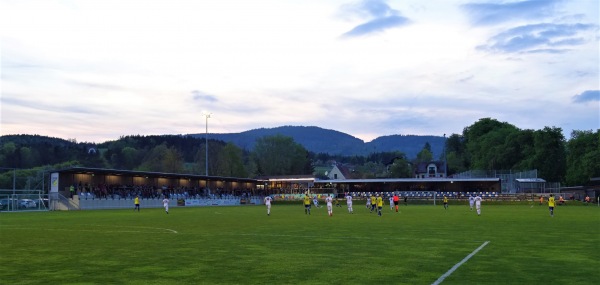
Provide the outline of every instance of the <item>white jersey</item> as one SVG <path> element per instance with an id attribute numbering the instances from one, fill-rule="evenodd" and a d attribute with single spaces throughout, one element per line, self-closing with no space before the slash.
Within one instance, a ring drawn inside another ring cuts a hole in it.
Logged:
<path id="1" fill-rule="evenodd" d="M 346 196 L 347 204 L 352 204 L 352 196 L 351 195 L 348 195 Z"/>
<path id="2" fill-rule="evenodd" d="M 325 200 L 328 206 L 331 206 L 332 204 L 333 199 L 332 198 L 331 196 L 327 196 Z"/>
<path id="3" fill-rule="evenodd" d="M 268 196 L 264 198 L 265 204 L 266 205 L 271 205 L 272 198 L 269 196 Z"/>
<path id="4" fill-rule="evenodd" d="M 393 203 L 393 198 L 392 195 L 389 199 L 389 202 L 391 206 Z"/>
<path id="5" fill-rule="evenodd" d="M 169 199 L 165 198 L 163 200 L 163 206 L 166 207 L 167 207 L 169 203 Z"/>
<path id="6" fill-rule="evenodd" d="M 474 199 L 475 199 L 472 195 L 471 197 L 470 195 L 469 200 L 470 205 L 473 205 L 474 203 Z"/>
<path id="7" fill-rule="evenodd" d="M 476 205 L 479 206 L 481 205 L 482 198 L 480 196 L 476 196 L 474 199 Z"/>

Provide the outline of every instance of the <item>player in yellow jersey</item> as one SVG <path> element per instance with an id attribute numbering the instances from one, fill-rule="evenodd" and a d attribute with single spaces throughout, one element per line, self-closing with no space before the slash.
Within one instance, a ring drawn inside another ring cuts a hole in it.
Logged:
<path id="1" fill-rule="evenodd" d="M 303 200 L 304 202 L 305 210 L 305 214 L 306 214 L 310 215 L 311 201 L 310 195 L 306 194 Z"/>
<path id="2" fill-rule="evenodd" d="M 371 206 L 370 213 L 372 213 L 376 208 L 376 197 L 372 195 L 370 198 Z"/>
<path id="3" fill-rule="evenodd" d="M 444 209 L 448 209 L 448 199 L 446 195 L 443 196 L 443 201 Z"/>
<path id="4" fill-rule="evenodd" d="M 553 217 L 553 213 L 555 205 L 555 197 L 554 199 L 553 194 L 550 194 L 548 201 L 548 204 L 551 217 Z"/>
<path id="5" fill-rule="evenodd" d="M 136 195 L 135 199 L 134 197 L 134 206 L 135 204 L 134 212 L 137 208 L 138 213 L 140 211 L 140 207 L 139 196 Z"/>
<path id="6" fill-rule="evenodd" d="M 378 215 L 381 216 L 382 216 L 383 201 L 382 197 L 378 194 L 377 195 L 376 202 L 378 211 Z"/>

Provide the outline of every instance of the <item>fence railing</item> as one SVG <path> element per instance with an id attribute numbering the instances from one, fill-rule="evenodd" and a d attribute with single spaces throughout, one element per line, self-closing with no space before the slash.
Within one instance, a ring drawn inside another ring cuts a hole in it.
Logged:
<path id="1" fill-rule="evenodd" d="M 48 197 L 39 190 L 24 190 L 0 189 L 0 211 L 43 211 L 48 210 Z"/>

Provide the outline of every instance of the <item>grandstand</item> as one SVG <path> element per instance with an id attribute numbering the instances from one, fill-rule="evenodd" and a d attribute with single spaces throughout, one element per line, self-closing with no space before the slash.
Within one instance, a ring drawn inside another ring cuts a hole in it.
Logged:
<path id="1" fill-rule="evenodd" d="M 185 174 L 148 172 L 107 169 L 72 167 L 52 173 L 48 198 L 50 203 L 48 208 L 52 210 L 63 210 L 131 207 L 133 197 L 140 196 L 145 207 L 160 207 L 161 196 L 169 196 L 174 206 L 195 206 L 249 204 L 260 204 L 265 195 L 273 196 L 275 200 L 297 200 L 307 193 L 319 196 L 333 194 L 340 198 L 349 193 L 357 199 L 364 199 L 369 196 L 378 194 L 386 198 L 396 193 L 402 198 L 406 197 L 411 201 L 420 201 L 430 203 L 445 195 L 451 200 L 461 200 L 476 194 L 487 200 L 532 200 L 537 193 L 543 193 L 547 190 L 552 193 L 561 193 L 560 188 L 544 188 L 544 181 L 532 176 L 537 176 L 537 171 L 520 173 L 480 172 L 473 171 L 456 175 L 452 177 L 422 178 L 337 179 L 321 180 L 305 175 L 269 177 L 261 177 L 256 179 Z M 569 198 L 574 195 L 564 195 Z"/>

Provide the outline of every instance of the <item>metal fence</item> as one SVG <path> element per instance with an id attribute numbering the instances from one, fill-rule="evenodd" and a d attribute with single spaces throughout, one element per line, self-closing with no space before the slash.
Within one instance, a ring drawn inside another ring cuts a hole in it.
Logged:
<path id="1" fill-rule="evenodd" d="M 501 181 L 501 193 L 519 193 L 523 192 L 520 188 L 517 179 L 525 179 L 538 178 L 538 170 L 532 170 L 516 172 L 509 170 L 472 170 L 461 173 L 455 174 L 454 173 L 453 178 L 499 178 Z M 560 182 L 545 182 L 538 185 L 537 184 L 535 189 L 530 189 L 533 191 L 526 191 L 529 192 L 537 192 L 544 193 L 561 192 L 561 186 Z"/>
<path id="2" fill-rule="evenodd" d="M 16 190 L 0 189 L 0 211 L 8 211 L 12 212 L 19 211 L 48 211 L 48 195 L 44 194 L 39 190 Z"/>

